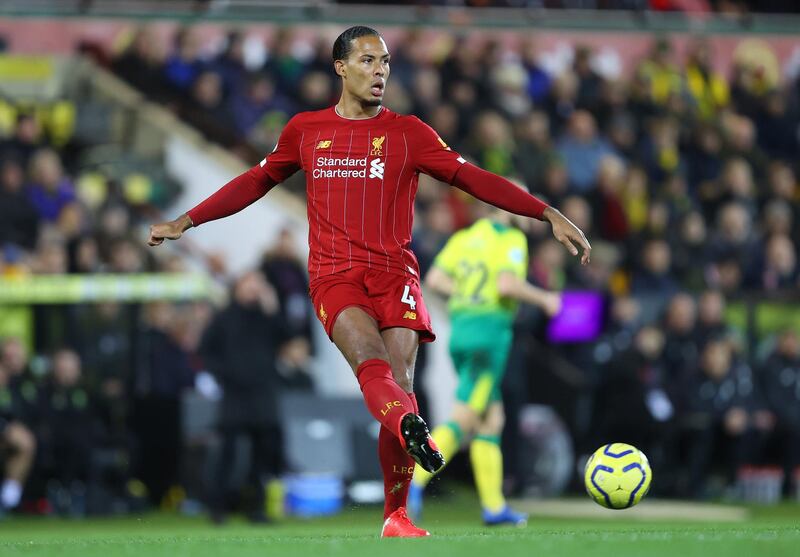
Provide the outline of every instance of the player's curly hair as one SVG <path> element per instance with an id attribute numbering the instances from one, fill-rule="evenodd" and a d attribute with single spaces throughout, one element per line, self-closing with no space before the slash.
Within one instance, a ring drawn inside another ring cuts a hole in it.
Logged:
<path id="1" fill-rule="evenodd" d="M 383 37 L 380 33 L 374 29 L 364 26 L 354 26 L 349 28 L 339 35 L 334 43 L 332 51 L 333 62 L 347 59 L 352 49 L 352 41 L 363 36 L 372 36 Z"/>

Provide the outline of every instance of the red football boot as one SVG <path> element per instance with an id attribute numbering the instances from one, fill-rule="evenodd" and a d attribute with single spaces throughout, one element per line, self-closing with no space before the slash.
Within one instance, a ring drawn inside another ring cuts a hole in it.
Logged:
<path id="1" fill-rule="evenodd" d="M 381 537 L 394 537 L 409 538 L 430 536 L 429 532 L 423 529 L 418 528 L 412 523 L 407 514 L 405 507 L 400 507 L 391 514 L 385 521 L 381 533 Z"/>

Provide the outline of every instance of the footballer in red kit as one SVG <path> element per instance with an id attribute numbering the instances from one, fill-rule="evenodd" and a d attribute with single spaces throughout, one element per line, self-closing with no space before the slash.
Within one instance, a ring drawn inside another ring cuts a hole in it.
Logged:
<path id="1" fill-rule="evenodd" d="M 410 248 L 414 201 L 420 172 L 457 187 L 485 202 L 514 213 L 551 222 L 554 236 L 575 256 L 582 250 L 581 263 L 588 264 L 591 247 L 582 232 L 559 212 L 503 178 L 478 168 L 450 149 L 431 128 L 416 117 L 396 114 L 381 104 L 390 70 L 390 55 L 381 34 L 369 27 L 350 27 L 335 40 L 332 66 L 342 81 L 342 95 L 335 107 L 297 114 L 287 123 L 274 150 L 256 166 L 234 179 L 197 206 L 173 221 L 152 225 L 148 242 L 152 247 L 168 239 L 177 240 L 186 229 L 239 212 L 300 169 L 306 173 L 310 293 L 318 318 L 355 373 L 367 407 L 382 427 L 379 436 L 379 458 L 384 477 L 384 537 L 417 537 L 429 534 L 413 525 L 404 510 L 415 462 L 431 473 L 445 464 L 418 411 L 413 390 L 413 375 L 418 345 L 435 339 L 422 295 L 417 260 Z"/>

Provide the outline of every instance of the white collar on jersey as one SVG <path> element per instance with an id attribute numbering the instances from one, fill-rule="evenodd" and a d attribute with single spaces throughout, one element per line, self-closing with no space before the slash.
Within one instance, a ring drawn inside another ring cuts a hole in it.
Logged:
<path id="1" fill-rule="evenodd" d="M 380 110 L 374 115 L 370 117 L 364 118 L 349 118 L 342 115 L 338 110 L 338 106 L 334 104 L 334 108 L 335 114 L 341 118 L 348 120 L 365 120 L 375 118 L 379 116 L 383 111 L 384 110 L 384 106 L 380 105 Z"/>

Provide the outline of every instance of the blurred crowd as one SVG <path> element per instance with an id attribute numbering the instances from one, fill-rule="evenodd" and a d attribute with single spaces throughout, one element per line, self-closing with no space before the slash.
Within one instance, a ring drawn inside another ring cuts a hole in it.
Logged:
<path id="1" fill-rule="evenodd" d="M 219 426 L 224 433 L 252 430 L 262 439 L 276 429 L 276 396 L 280 389 L 309 389 L 307 366 L 311 351 L 310 313 L 306 293 L 305 265 L 296 250 L 291 232 L 284 230 L 272 245 L 265 247 L 260 268 L 241 277 L 229 277 L 222 260 L 186 249 L 179 254 L 148 250 L 142 238 L 145 227 L 160 214 L 159 204 L 169 200 L 145 174 L 116 175 L 96 168 L 85 154 L 94 146 L 80 141 L 74 132 L 82 104 L 0 101 L 0 109 L 8 128 L 0 131 L 0 277 L 24 285 L 26 277 L 110 273 L 125 275 L 189 271 L 190 259 L 203 261 L 214 278 L 231 284 L 229 300 L 224 311 L 206 302 L 128 304 L 112 301 L 93 304 L 54 304 L 0 306 L 0 511 L 19 507 L 31 512 L 69 514 L 119 512 L 175 499 L 173 489 L 184 475 L 181 397 L 200 383 L 211 393 L 224 391 Z M 218 328 L 239 331 L 227 354 L 219 348 Z M 263 466 L 278 472 L 280 465 L 273 454 L 265 454 Z M 261 415 L 247 410 L 264 407 Z M 231 418 L 229 408 L 240 410 Z M 221 501 L 225 494 L 211 494 Z"/>
<path id="2" fill-rule="evenodd" d="M 779 466 L 788 491 L 800 461 L 800 353 L 796 325 L 800 223 L 797 167 L 799 83 L 742 60 L 726 76 L 713 70 L 711 44 L 698 37 L 680 60 L 668 39 L 655 39 L 650 53 L 627 77 L 608 77 L 590 49 L 577 44 L 570 62 L 555 71 L 532 37 L 513 44 L 467 42 L 455 36 L 430 46 L 413 30 L 390 44 L 392 73 L 385 103 L 396 112 L 415 114 L 430 124 L 451 147 L 489 171 L 518 179 L 580 226 L 594 246 L 590 267 L 575 265 L 541 222 L 524 225 L 531 251 L 530 280 L 552 290 L 586 289 L 604 293 L 609 311 L 600 337 L 580 345 L 547 343 L 542 316 L 527 307 L 520 312 L 506 391 L 512 439 L 515 413 L 527 401 L 550 403 L 567 423 L 580 454 L 612 439 L 635 443 L 651 457 L 660 494 L 705 497 L 725 493 L 753 466 Z M 266 440 L 278 436 L 275 398 L 281 389 L 312 387 L 304 371 L 312 351 L 305 271 L 287 231 L 266 251 L 261 267 L 232 281 L 229 305 L 153 303 L 143 307 L 115 304 L 34 307 L 35 332 L 29 345 L 10 335 L 3 340 L 0 364 L 0 434 L 9 450 L 1 501 L 10 508 L 25 476 L 27 500 L 80 512 L 92 503 L 91 485 L 146 494 L 154 504 L 168 500 L 182 473 L 180 394 L 210 380 L 224 391 L 219 427 L 226 448 L 241 434 L 249 435 L 255 461 L 248 482 L 259 484 L 259 470 L 280 471 L 282 458 Z M 272 148 L 285 122 L 296 112 L 330 107 L 338 95 L 328 39 L 299 40 L 290 28 L 279 30 L 253 57 L 246 33 L 232 30 L 216 51 L 209 51 L 192 27 L 179 29 L 170 42 L 145 26 L 121 52 L 100 54 L 118 75 L 210 138 L 254 163 Z M 144 250 L 136 228 L 157 214 L 120 183 L 105 182 L 102 197 L 95 181 L 70 179 L 81 172 L 77 146 L 53 143 L 38 117 L 22 110 L 0 146 L 0 270 L 5 274 L 182 271 L 181 258 L 158 258 Z M 480 205 L 444 184 L 421 178 L 413 245 L 424 273 L 449 236 L 483 211 Z M 778 300 L 776 324 L 764 335 L 745 319 L 731 319 L 732 306 L 767 298 Z M 219 519 L 227 508 L 227 486 L 218 484 L 206 497 Z M 512 478 L 520 466 L 509 442 L 508 471 Z M 227 477 L 231 462 L 219 461 L 219 477 Z M 293 189 L 302 191 L 302 177 L 295 177 Z M 98 501 L 115 501 L 99 490 Z"/>

